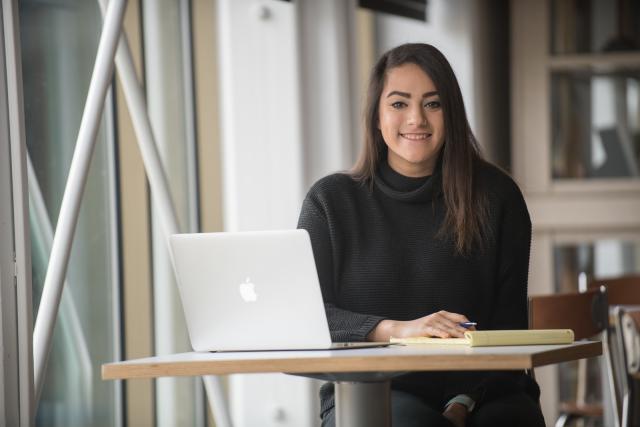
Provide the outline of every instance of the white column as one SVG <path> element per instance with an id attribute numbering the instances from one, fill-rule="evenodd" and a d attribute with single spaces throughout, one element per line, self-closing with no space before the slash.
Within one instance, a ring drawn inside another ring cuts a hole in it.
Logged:
<path id="1" fill-rule="evenodd" d="M 143 7 L 145 50 L 145 70 L 148 112 L 158 150 L 168 182 L 178 220 L 175 230 L 196 231 L 197 225 L 193 210 L 195 197 L 193 160 L 193 135 L 190 128 L 193 117 L 190 113 L 188 87 L 183 83 L 191 77 L 185 75 L 182 35 L 183 26 L 181 2 L 149 0 L 144 2 Z M 153 228 L 153 262 L 155 349 L 157 355 L 169 354 L 191 350 L 186 329 L 184 314 L 169 257 L 165 230 L 162 223 L 167 211 L 154 209 L 158 204 L 157 195 L 152 194 L 154 211 L 152 216 Z M 159 378 L 156 382 L 156 421 L 159 426 L 190 425 L 202 425 L 204 421 L 204 411 L 202 405 L 202 388 L 196 378 Z"/>

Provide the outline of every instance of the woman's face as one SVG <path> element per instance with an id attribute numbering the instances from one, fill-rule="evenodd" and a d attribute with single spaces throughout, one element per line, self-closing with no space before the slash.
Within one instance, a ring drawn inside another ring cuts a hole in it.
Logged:
<path id="1" fill-rule="evenodd" d="M 429 76 L 416 64 L 404 64 L 387 71 L 385 83 L 379 101 L 379 129 L 388 148 L 388 163 L 393 170 L 405 176 L 416 177 L 432 175 L 438 155 L 444 143 L 445 135 L 443 114 L 437 89 Z"/>

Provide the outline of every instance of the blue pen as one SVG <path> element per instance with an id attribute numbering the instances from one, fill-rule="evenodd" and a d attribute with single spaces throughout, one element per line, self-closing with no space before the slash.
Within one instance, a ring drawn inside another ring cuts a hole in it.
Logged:
<path id="1" fill-rule="evenodd" d="M 459 325 L 467 329 L 471 327 L 473 327 L 477 326 L 477 322 L 463 322 L 459 323 Z"/>

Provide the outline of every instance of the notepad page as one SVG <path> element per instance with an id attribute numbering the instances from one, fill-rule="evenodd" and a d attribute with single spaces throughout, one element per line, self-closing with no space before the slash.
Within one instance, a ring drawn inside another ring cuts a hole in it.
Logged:
<path id="1" fill-rule="evenodd" d="M 426 337 L 414 337 L 400 338 L 390 337 L 390 343 L 415 344 L 454 345 L 469 345 L 470 343 L 469 339 L 465 338 L 448 338 Z"/>
<path id="2" fill-rule="evenodd" d="M 467 331 L 464 338 L 411 337 L 405 338 L 390 338 L 391 343 L 414 344 L 449 345 L 467 345 L 472 347 L 485 346 L 528 345 L 561 344 L 568 344 L 574 342 L 574 334 L 572 330 L 568 329 L 554 329 L 552 330 L 505 330 L 483 331 Z"/>

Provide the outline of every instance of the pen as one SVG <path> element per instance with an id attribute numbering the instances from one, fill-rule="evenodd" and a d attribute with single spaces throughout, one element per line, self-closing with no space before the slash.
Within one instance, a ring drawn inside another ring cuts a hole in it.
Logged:
<path id="1" fill-rule="evenodd" d="M 477 326 L 477 322 L 462 322 L 458 324 L 463 327 L 468 329 L 468 328 Z"/>

